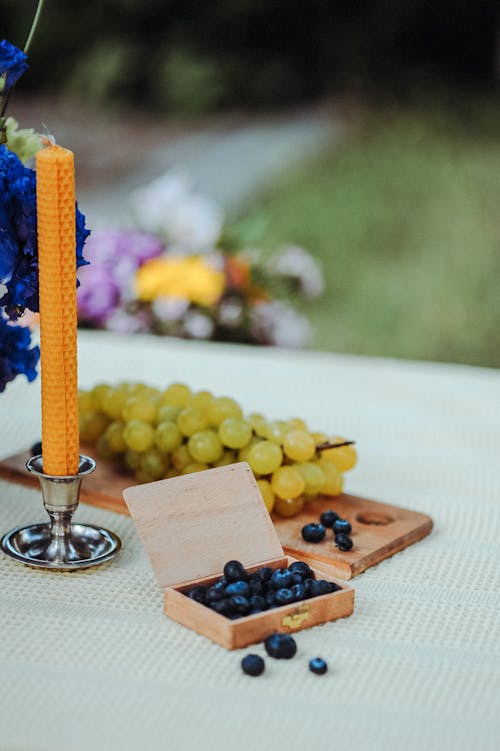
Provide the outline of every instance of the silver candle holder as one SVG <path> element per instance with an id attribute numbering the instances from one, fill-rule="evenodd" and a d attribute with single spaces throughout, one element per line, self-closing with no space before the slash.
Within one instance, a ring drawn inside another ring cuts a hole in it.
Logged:
<path id="1" fill-rule="evenodd" d="M 72 523 L 72 517 L 79 504 L 79 495 L 82 478 L 94 471 L 96 465 L 93 459 L 84 455 L 79 455 L 79 467 L 77 475 L 63 476 L 48 475 L 43 472 L 42 456 L 38 455 L 29 459 L 26 466 L 29 471 L 38 476 L 41 486 L 44 506 L 50 519 L 49 523 L 43 523 L 17 528 L 7 533 L 0 541 L 0 546 L 3 553 L 14 560 L 33 567 L 61 571 L 74 571 L 88 568 L 102 564 L 114 558 L 121 548 L 121 541 L 115 534 L 105 529 L 84 524 Z"/>

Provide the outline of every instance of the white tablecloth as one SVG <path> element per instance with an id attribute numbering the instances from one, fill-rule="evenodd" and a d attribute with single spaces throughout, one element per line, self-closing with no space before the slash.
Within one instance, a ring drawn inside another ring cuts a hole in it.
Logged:
<path id="1" fill-rule="evenodd" d="M 298 653 L 292 661 L 266 660 L 266 673 L 259 678 L 244 677 L 238 663 L 249 650 L 265 655 L 263 646 L 231 653 L 166 618 L 162 613 L 162 596 L 130 519 L 83 505 L 78 510 L 79 520 L 101 524 L 119 533 L 124 545 L 120 560 L 94 573 L 66 574 L 36 572 L 3 558 L 0 563 L 0 749 L 6 751 L 135 751 L 255 749 L 403 749 L 496 751 L 500 746 L 500 372 L 473 368 L 234 346 L 210 345 L 144 337 L 124 338 L 85 332 L 80 335 L 80 382 L 85 388 L 99 381 L 142 380 L 163 386 L 175 380 L 237 397 L 246 411 L 261 411 L 270 417 L 304 416 L 312 427 L 355 437 L 361 460 L 347 482 L 350 491 L 431 514 L 436 526 L 430 537 L 354 579 L 357 606 L 351 618 L 297 633 Z M 17 380 L 0 397 L 0 457 L 25 447 L 40 437 L 39 386 Z M 0 531 L 44 518 L 39 492 L 0 482 Z M 306 669 L 310 657 L 324 656 L 331 669 L 321 678 Z"/>

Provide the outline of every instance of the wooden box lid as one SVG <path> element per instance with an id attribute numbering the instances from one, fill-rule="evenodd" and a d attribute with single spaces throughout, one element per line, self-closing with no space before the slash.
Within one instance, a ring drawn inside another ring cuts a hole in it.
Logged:
<path id="1" fill-rule="evenodd" d="M 125 501 L 150 559 L 157 579 L 162 589 L 220 573 L 227 561 L 234 559 L 241 561 L 245 567 L 283 556 L 283 550 L 250 467 L 246 462 L 221 467 L 128 488 L 123 491 Z"/>

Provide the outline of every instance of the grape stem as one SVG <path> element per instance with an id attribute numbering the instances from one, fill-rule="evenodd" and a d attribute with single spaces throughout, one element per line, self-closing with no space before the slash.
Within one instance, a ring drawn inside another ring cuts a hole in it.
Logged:
<path id="1" fill-rule="evenodd" d="M 336 443 L 332 443 L 327 441 L 320 444 L 316 445 L 316 450 L 321 452 L 321 451 L 332 448 L 337 448 L 345 446 L 354 445 L 356 441 L 349 440 L 351 441 L 345 441 Z"/>

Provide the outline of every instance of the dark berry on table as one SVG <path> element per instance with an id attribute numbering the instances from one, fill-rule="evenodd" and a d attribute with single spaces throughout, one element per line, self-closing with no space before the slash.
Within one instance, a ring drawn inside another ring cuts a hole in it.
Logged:
<path id="1" fill-rule="evenodd" d="M 335 544 L 340 550 L 345 551 L 350 550 L 353 546 L 353 542 L 351 538 L 346 534 L 342 533 L 335 534 Z"/>
<path id="2" fill-rule="evenodd" d="M 283 588 L 276 591 L 275 600 L 277 606 L 287 605 L 294 602 L 294 597 L 291 589 Z"/>
<path id="3" fill-rule="evenodd" d="M 265 595 L 264 598 L 267 604 L 267 608 L 272 608 L 276 606 L 275 593 L 274 588 L 272 591 L 268 591 Z"/>
<path id="4" fill-rule="evenodd" d="M 257 572 L 262 580 L 263 581 L 268 581 L 271 577 L 273 573 L 273 569 L 270 567 L 260 567 Z"/>
<path id="5" fill-rule="evenodd" d="M 347 535 L 351 533 L 352 529 L 350 522 L 344 519 L 338 519 L 333 526 L 333 530 L 334 534 L 343 533 Z"/>
<path id="6" fill-rule="evenodd" d="M 250 588 L 247 582 L 241 580 L 234 582 L 227 585 L 225 589 L 225 594 L 229 597 L 235 595 L 240 595 L 248 598 L 250 595 Z"/>
<path id="7" fill-rule="evenodd" d="M 289 566 L 288 570 L 295 574 L 299 574 L 302 580 L 309 578 L 313 578 L 313 575 L 311 569 L 308 564 L 302 561 L 295 561 Z"/>
<path id="8" fill-rule="evenodd" d="M 307 598 L 308 594 L 306 588 L 303 583 L 299 583 L 301 584 L 296 584 L 292 586 L 290 591 L 292 592 L 294 602 L 297 602 Z"/>
<path id="9" fill-rule="evenodd" d="M 250 606 L 252 611 L 262 611 L 267 609 L 267 603 L 264 597 L 259 595 L 252 595 L 249 599 Z"/>
<path id="10" fill-rule="evenodd" d="M 328 668 L 327 663 L 321 657 L 317 657 L 310 660 L 309 664 L 309 668 L 314 674 L 322 675 L 326 673 Z"/>
<path id="11" fill-rule="evenodd" d="M 231 615 L 236 614 L 241 615 L 245 615 L 249 613 L 250 609 L 250 605 L 249 600 L 245 597 L 236 595 L 231 597 L 227 599 L 228 605 L 228 610 Z"/>
<path id="12" fill-rule="evenodd" d="M 331 510 L 327 510 L 321 514 L 320 519 L 321 524 L 326 527 L 329 528 L 333 527 L 333 525 L 340 517 L 335 511 Z"/>
<path id="13" fill-rule="evenodd" d="M 293 573 L 289 572 L 287 568 L 279 568 L 272 573 L 271 580 L 272 584 L 276 590 L 284 588 L 288 588 L 294 584 Z"/>
<path id="14" fill-rule="evenodd" d="M 247 574 L 245 569 L 242 563 L 236 560 L 232 560 L 227 562 L 223 569 L 224 575 L 229 583 L 230 582 L 247 579 Z"/>
<path id="15" fill-rule="evenodd" d="M 227 598 L 210 603 L 209 608 L 222 615 L 228 615 L 229 611 L 228 602 Z"/>
<path id="16" fill-rule="evenodd" d="M 225 588 L 229 583 L 225 576 L 221 576 L 216 582 L 212 584 L 212 586 L 216 586 L 216 585 L 222 588 Z"/>
<path id="17" fill-rule="evenodd" d="M 317 580 L 313 582 L 312 591 L 312 596 L 318 596 L 328 594 L 332 591 L 331 587 L 331 583 L 325 580 Z"/>
<path id="18" fill-rule="evenodd" d="M 302 528 L 302 536 L 305 541 L 313 543 L 319 543 L 324 539 L 326 531 L 325 527 L 321 524 L 309 523 Z"/>
<path id="19" fill-rule="evenodd" d="M 265 663 L 262 657 L 258 655 L 253 654 L 249 654 L 244 657 L 241 663 L 241 666 L 244 673 L 251 676 L 257 676 L 261 675 L 264 671 L 265 667 Z"/>
<path id="20" fill-rule="evenodd" d="M 202 604 L 205 604 L 206 587 L 199 585 L 201 586 L 196 586 L 187 593 L 188 597 Z"/>
<path id="21" fill-rule="evenodd" d="M 255 595 L 264 595 L 264 586 L 262 580 L 259 578 L 255 579 L 251 578 L 248 583 L 249 587 L 251 593 Z"/>
<path id="22" fill-rule="evenodd" d="M 42 454 L 42 442 L 38 441 L 31 446 L 30 452 L 32 457 L 37 456 Z"/>
<path id="23" fill-rule="evenodd" d="M 332 592 L 333 592 L 341 590 L 342 588 L 341 586 L 333 582 L 330 582 L 331 593 Z"/>
<path id="24" fill-rule="evenodd" d="M 302 582 L 302 578 L 300 574 L 296 572 L 294 572 L 292 573 L 293 579 L 293 584 L 301 584 Z"/>
<path id="25" fill-rule="evenodd" d="M 289 659 L 293 658 L 297 650 L 296 642 L 290 635 L 286 634 L 275 633 L 266 638 L 264 645 L 267 652 L 270 656 L 279 659 Z"/>

